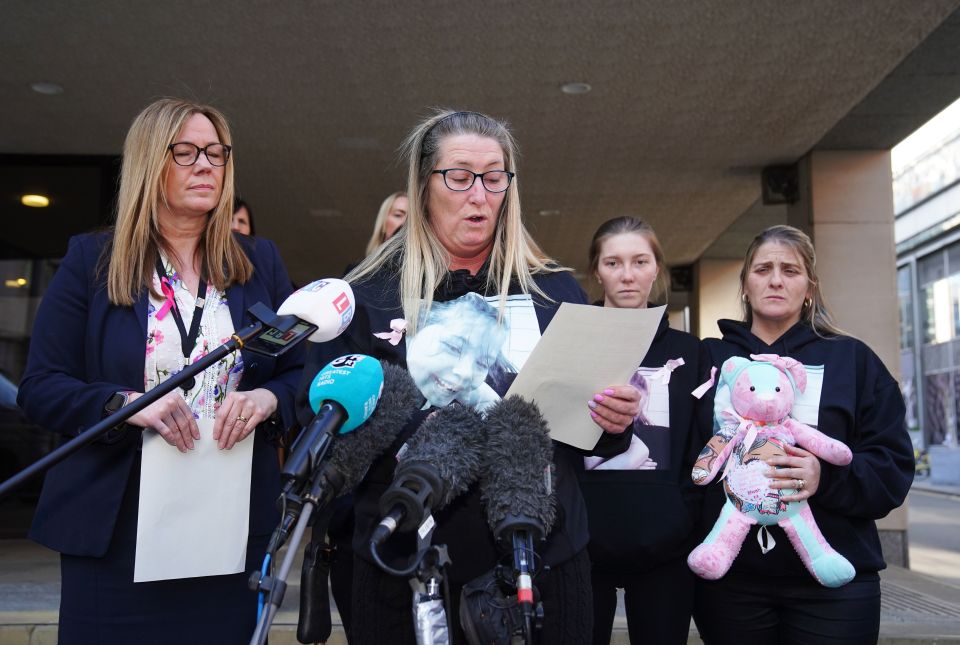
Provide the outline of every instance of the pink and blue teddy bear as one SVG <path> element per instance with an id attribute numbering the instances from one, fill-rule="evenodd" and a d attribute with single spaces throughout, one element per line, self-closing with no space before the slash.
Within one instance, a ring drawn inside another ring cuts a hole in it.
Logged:
<path id="1" fill-rule="evenodd" d="M 701 453 L 692 471 L 693 481 L 700 486 L 712 482 L 726 462 L 723 475 L 726 500 L 719 517 L 708 536 L 688 557 L 688 564 L 695 573 L 706 579 L 718 579 L 726 574 L 738 554 L 751 527 L 778 525 L 783 529 L 806 567 L 818 582 L 828 587 L 840 587 L 854 578 L 855 570 L 849 561 L 831 547 L 822 534 L 806 500 L 785 502 L 780 498 L 793 490 L 771 488 L 769 478 L 764 474 L 770 467 L 765 460 L 775 455 L 784 455 L 784 445 L 798 445 L 831 464 L 848 465 L 853 458 L 848 446 L 791 417 L 796 393 L 805 391 L 808 376 L 803 365 L 792 358 L 766 354 L 751 356 L 752 360 L 740 357 L 729 358 L 721 367 L 714 406 L 716 432 Z"/>

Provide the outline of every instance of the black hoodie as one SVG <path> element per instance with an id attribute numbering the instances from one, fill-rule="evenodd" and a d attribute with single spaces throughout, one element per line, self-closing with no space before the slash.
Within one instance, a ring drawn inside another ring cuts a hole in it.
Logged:
<path id="1" fill-rule="evenodd" d="M 619 571 L 641 572 L 678 558 L 685 558 L 693 546 L 694 527 L 700 516 L 703 490 L 692 483 L 690 472 L 699 452 L 710 435 L 698 431 L 691 392 L 696 388 L 701 372 L 699 367 L 700 341 L 692 335 L 669 328 L 665 311 L 654 339 L 640 367 L 661 368 L 671 359 L 683 358 L 685 364 L 673 370 L 669 382 L 669 429 L 650 428 L 650 433 L 664 436 L 666 445 L 654 447 L 653 443 L 646 440 L 658 465 L 656 470 L 589 470 L 580 472 L 581 489 L 587 505 L 590 530 L 590 554 L 594 567 Z"/>
<path id="2" fill-rule="evenodd" d="M 719 324 L 724 339 L 707 339 L 704 343 L 708 357 L 703 368 L 718 367 L 729 357 L 771 353 L 792 357 L 808 366 L 825 366 L 817 426 L 820 431 L 849 445 L 853 453 L 853 462 L 847 466 L 835 466 L 821 460 L 821 475 L 818 490 L 809 500 L 812 512 L 826 540 L 853 564 L 858 573 L 879 571 L 885 567 L 875 522 L 903 503 L 913 479 L 914 463 L 912 444 L 905 426 L 905 407 L 898 385 L 876 354 L 860 340 L 843 336 L 825 338 L 818 336 L 808 324 L 800 321 L 769 346 L 753 334 L 745 323 L 722 319 Z M 777 543 L 777 547 L 763 556 L 757 542 L 757 527 L 753 527 L 731 569 L 731 574 L 810 577 L 783 531 L 778 527 L 769 527 Z M 705 530 L 713 526 L 724 500 L 722 485 L 714 481 L 709 488 L 704 507 Z M 712 389 L 701 409 L 701 422 L 711 428 L 713 408 Z"/>

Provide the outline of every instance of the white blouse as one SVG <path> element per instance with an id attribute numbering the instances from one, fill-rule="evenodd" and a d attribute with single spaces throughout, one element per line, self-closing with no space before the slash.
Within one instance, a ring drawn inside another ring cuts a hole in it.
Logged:
<path id="1" fill-rule="evenodd" d="M 153 290 L 150 295 L 148 308 L 145 377 L 145 392 L 182 370 L 184 366 L 180 333 L 170 309 L 163 311 L 167 298 L 155 294 L 163 294 L 159 277 L 154 271 Z M 227 393 L 237 390 L 243 373 L 243 361 L 239 352 L 233 352 L 196 376 L 194 386 L 183 396 L 197 419 L 212 419 Z M 190 364 L 195 362 L 229 339 L 235 330 L 225 295 L 208 283 L 197 341 L 190 355 Z M 174 297 L 185 328 L 189 331 L 196 309 L 196 294 L 191 293 L 168 259 L 161 254 L 161 260 L 172 285 Z"/>

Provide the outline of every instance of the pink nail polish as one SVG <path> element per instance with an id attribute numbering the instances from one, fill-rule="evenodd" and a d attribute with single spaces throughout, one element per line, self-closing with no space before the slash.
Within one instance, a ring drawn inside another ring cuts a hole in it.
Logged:
<path id="1" fill-rule="evenodd" d="M 615 392 L 613 389 L 609 388 L 602 391 L 607 395 L 612 396 L 616 393 Z"/>
<path id="2" fill-rule="evenodd" d="M 604 396 L 600 395 L 601 394 L 597 394 L 594 396 L 594 400 L 598 402 L 602 402 L 604 400 Z"/>
<path id="3" fill-rule="evenodd" d="M 592 409 L 595 409 L 597 405 L 597 403 L 591 400 L 587 402 L 588 407 Z"/>
<path id="4" fill-rule="evenodd" d="M 598 417 L 598 416 L 595 412 L 591 411 L 590 414 L 593 419 L 597 419 Z"/>

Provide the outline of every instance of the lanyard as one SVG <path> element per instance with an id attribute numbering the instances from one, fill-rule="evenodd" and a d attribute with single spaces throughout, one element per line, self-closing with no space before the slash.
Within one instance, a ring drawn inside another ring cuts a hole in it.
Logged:
<path id="1" fill-rule="evenodd" d="M 168 309 L 173 316 L 181 338 L 181 347 L 184 360 L 184 367 L 188 366 L 190 356 L 196 344 L 199 333 L 200 325 L 205 302 L 206 288 L 206 283 L 201 275 L 199 281 L 194 313 L 191 322 L 189 334 L 186 330 L 183 319 L 179 311 L 174 297 L 173 286 L 165 271 L 162 261 L 158 255 L 156 265 L 157 273 L 160 279 L 162 290 L 169 306 L 165 306 L 158 312 L 157 317 L 161 320 Z M 180 387 L 186 392 L 193 388 L 195 382 L 195 378 L 191 378 Z"/>

